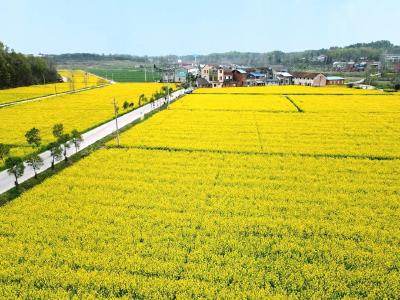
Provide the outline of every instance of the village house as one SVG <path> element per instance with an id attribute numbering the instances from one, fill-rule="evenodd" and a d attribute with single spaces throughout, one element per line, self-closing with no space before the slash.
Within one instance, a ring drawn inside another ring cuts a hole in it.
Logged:
<path id="1" fill-rule="evenodd" d="M 218 70 L 219 74 L 219 81 L 222 82 L 223 87 L 233 87 L 237 86 L 237 81 L 236 83 L 233 79 L 233 73 L 232 69 L 226 68 L 221 68 Z"/>
<path id="2" fill-rule="evenodd" d="M 233 82 L 234 80 L 237 84 L 237 86 L 245 86 L 246 84 L 247 76 L 247 72 L 245 70 L 241 69 L 236 69 L 232 71 L 233 77 Z"/>
<path id="3" fill-rule="evenodd" d="M 312 86 L 325 86 L 326 84 L 326 76 L 321 73 L 317 73 L 299 72 L 292 72 L 293 78 L 293 84 L 297 85 Z"/>
<path id="4" fill-rule="evenodd" d="M 253 71 L 255 72 L 250 72 L 247 77 L 246 84 L 246 85 L 251 86 L 261 86 L 265 85 L 266 79 L 266 74 L 262 73 L 258 71 Z"/>
<path id="5" fill-rule="evenodd" d="M 233 81 L 233 74 L 231 69 L 221 67 L 219 68 L 218 69 L 218 81 L 221 82 L 228 82 Z"/>
<path id="6" fill-rule="evenodd" d="M 199 88 L 207 88 L 211 87 L 211 84 L 204 78 L 198 78 L 196 81 L 196 86 Z"/>
<path id="7" fill-rule="evenodd" d="M 178 68 L 180 69 L 176 69 L 174 73 L 174 82 L 185 83 L 187 80 L 188 73 L 187 69 L 183 68 Z"/>
<path id="8" fill-rule="evenodd" d="M 278 82 L 279 85 L 291 85 L 293 82 L 293 76 L 289 73 L 285 71 L 277 71 L 279 72 L 274 72 L 273 77 L 274 75 L 274 79 Z"/>
<path id="9" fill-rule="evenodd" d="M 343 77 L 335 76 L 326 76 L 326 85 L 343 85 L 344 83 L 344 79 Z"/>
<path id="10" fill-rule="evenodd" d="M 183 66 L 187 71 L 189 73 L 196 77 L 200 75 L 200 71 L 198 66 L 193 64 L 191 65 L 187 65 Z"/>
<path id="11" fill-rule="evenodd" d="M 205 65 L 201 67 L 201 77 L 205 79 L 209 82 L 210 82 L 210 73 L 211 75 L 213 68 L 214 70 L 214 66 L 210 65 Z"/>

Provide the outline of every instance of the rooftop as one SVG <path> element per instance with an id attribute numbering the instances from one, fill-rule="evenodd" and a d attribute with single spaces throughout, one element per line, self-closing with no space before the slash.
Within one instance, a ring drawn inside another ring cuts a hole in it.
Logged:
<path id="1" fill-rule="evenodd" d="M 292 72 L 293 76 L 293 77 L 298 78 L 314 79 L 314 78 L 320 74 L 320 73 L 301 72 Z"/>
<path id="2" fill-rule="evenodd" d="M 344 80 L 344 78 L 343 77 L 335 76 L 327 76 L 326 79 L 329 80 Z"/>

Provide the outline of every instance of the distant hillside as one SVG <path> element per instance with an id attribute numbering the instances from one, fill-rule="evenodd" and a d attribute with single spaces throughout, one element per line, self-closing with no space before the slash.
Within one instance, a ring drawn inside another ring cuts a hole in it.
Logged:
<path id="1" fill-rule="evenodd" d="M 394 45 L 389 41 L 384 40 L 367 43 L 358 43 L 344 47 L 331 47 L 328 49 L 310 50 L 286 53 L 281 51 L 275 51 L 263 53 L 251 52 L 238 52 L 234 51 L 223 53 L 216 53 L 205 55 L 197 55 L 175 56 L 175 55 L 151 57 L 145 56 L 121 55 L 105 55 L 81 53 L 56 55 L 48 55 L 57 65 L 81 65 L 106 65 L 112 67 L 116 65 L 133 64 L 167 64 L 176 63 L 179 58 L 185 62 L 194 62 L 195 60 L 200 63 L 233 64 L 250 66 L 283 65 L 294 67 L 298 69 L 321 66 L 330 64 L 335 61 L 341 61 L 380 60 L 385 53 L 400 53 L 400 46 Z M 327 56 L 322 60 L 317 57 L 321 55 Z"/>
<path id="2" fill-rule="evenodd" d="M 335 61 L 347 61 L 351 60 L 355 61 L 366 60 L 380 60 L 385 53 L 400 53 L 400 46 L 393 45 L 390 41 L 377 41 L 369 43 L 359 43 L 345 47 L 330 47 L 329 49 L 309 50 L 304 51 L 287 53 L 280 51 L 276 51 L 264 53 L 249 53 L 237 52 L 217 53 L 206 55 L 201 55 L 196 57 L 197 61 L 204 63 L 216 63 L 220 64 L 231 63 L 241 65 L 258 66 L 282 64 L 289 66 L 296 66 L 300 68 L 312 65 L 330 64 Z M 185 56 L 181 59 L 191 61 L 196 58 L 193 56 Z M 320 61 L 316 58 L 321 55 L 325 55 L 326 59 Z"/>

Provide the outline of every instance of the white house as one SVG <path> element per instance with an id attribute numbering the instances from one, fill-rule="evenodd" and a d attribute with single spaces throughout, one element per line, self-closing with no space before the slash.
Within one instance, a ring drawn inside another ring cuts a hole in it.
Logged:
<path id="1" fill-rule="evenodd" d="M 282 85 L 288 85 L 292 84 L 293 77 L 290 73 L 282 71 L 283 72 L 276 72 L 272 75 L 274 75 L 274 79 L 278 80 L 279 84 Z"/>
<path id="2" fill-rule="evenodd" d="M 324 86 L 328 83 L 327 82 L 326 76 L 321 73 L 317 73 L 299 72 L 292 72 L 293 78 L 293 84 L 297 85 L 312 86 Z"/>

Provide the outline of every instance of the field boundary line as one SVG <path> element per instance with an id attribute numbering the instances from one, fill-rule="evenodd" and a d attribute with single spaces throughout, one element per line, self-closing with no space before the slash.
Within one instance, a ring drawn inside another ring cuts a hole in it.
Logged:
<path id="1" fill-rule="evenodd" d="M 292 99 L 287 95 L 283 95 L 297 110 L 300 113 L 304 113 L 304 111 L 301 107 L 297 105 L 293 99 Z"/>
<path id="2" fill-rule="evenodd" d="M 178 111 L 197 111 L 202 112 L 200 111 L 209 112 L 250 112 L 269 113 L 297 113 L 297 111 L 293 111 L 277 110 L 262 110 L 242 109 L 236 109 L 238 110 L 232 109 L 204 109 L 198 108 L 200 109 L 181 108 L 171 108 L 171 110 Z"/>
<path id="3" fill-rule="evenodd" d="M 255 123 L 257 133 L 258 137 L 259 144 L 260 146 L 260 150 L 263 151 L 264 151 L 262 137 L 261 139 L 261 134 L 260 132 L 258 123 L 257 118 L 255 113 L 253 113 L 253 115 Z"/>
<path id="4" fill-rule="evenodd" d="M 190 152 L 188 153 L 197 152 L 206 153 L 229 154 L 247 155 L 270 156 L 293 156 L 315 158 L 349 159 L 377 160 L 389 161 L 400 160 L 400 156 L 386 156 L 368 155 L 346 154 L 320 153 L 308 153 L 278 152 L 268 152 L 246 151 L 225 150 L 219 149 L 207 149 L 201 148 L 197 149 L 191 148 L 185 148 L 156 146 L 136 145 L 138 146 L 120 145 L 121 146 L 113 145 L 108 145 L 104 148 L 109 149 L 132 149 L 143 150 L 156 151 L 179 152 Z"/>

